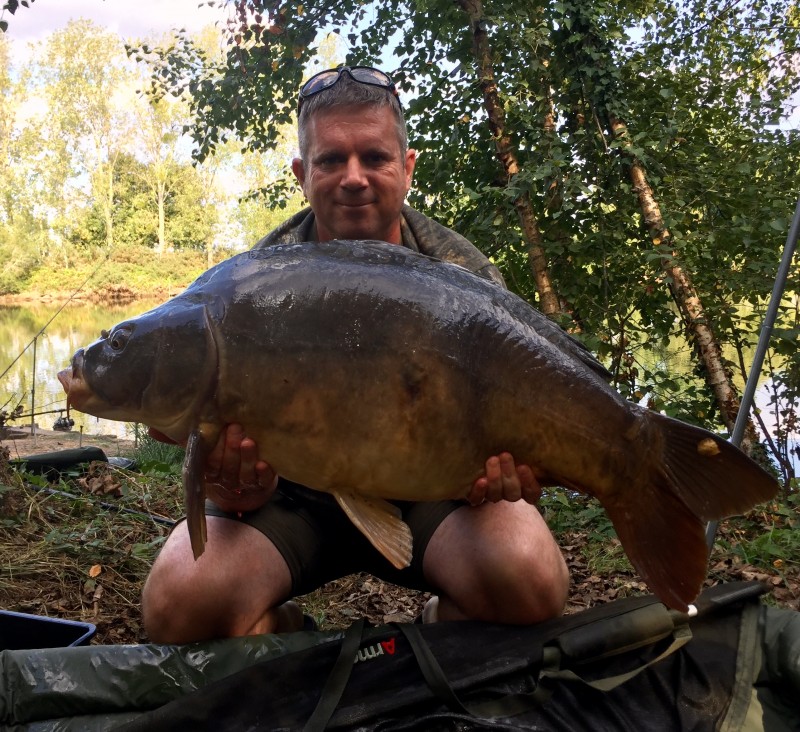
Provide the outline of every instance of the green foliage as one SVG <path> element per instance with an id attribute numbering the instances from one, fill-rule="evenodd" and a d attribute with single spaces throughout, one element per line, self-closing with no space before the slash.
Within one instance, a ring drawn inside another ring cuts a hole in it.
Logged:
<path id="1" fill-rule="evenodd" d="M 3 263 L 3 267 L 0 273 L 0 294 L 10 293 L 14 294 L 22 291 L 26 282 L 31 274 L 40 263 L 36 255 L 37 246 L 30 246 L 35 241 L 42 242 L 42 232 L 17 220 L 14 224 L 0 230 L 0 259 Z"/>
<path id="2" fill-rule="evenodd" d="M 786 496 L 783 501 L 764 510 L 764 515 L 753 515 L 730 520 L 734 527 L 733 539 L 720 541 L 728 552 L 739 557 L 745 562 L 768 569 L 779 570 L 800 565 L 800 492 L 795 491 Z"/>
<path id="3" fill-rule="evenodd" d="M 99 260 L 95 254 L 73 255 L 71 265 L 58 271 L 44 267 L 39 268 L 30 275 L 25 284 L 26 290 L 39 293 L 68 294 L 81 290 L 84 296 L 93 292 L 101 296 L 106 292 L 113 296 L 128 296 L 161 295 L 181 290 L 207 269 L 205 258 L 200 252 L 168 252 L 160 257 L 154 256 L 151 248 L 136 245 L 116 248 L 111 255 Z"/>
<path id="4" fill-rule="evenodd" d="M 616 536 L 613 525 L 597 499 L 563 488 L 549 488 L 543 493 L 539 506 L 550 529 L 557 537 L 569 532 L 584 531 L 591 531 L 592 535 L 601 539 L 606 540 Z"/>
<path id="5" fill-rule="evenodd" d="M 132 456 L 142 474 L 155 478 L 171 478 L 175 479 L 180 478 L 185 450 L 179 446 L 158 441 L 149 436 L 146 430 L 140 425 L 136 425 L 136 448 Z"/>
<path id="6" fill-rule="evenodd" d="M 281 140 L 275 158 L 260 156 L 256 164 L 247 164 L 234 145 L 219 146 L 203 165 L 191 165 L 184 129 L 188 122 L 186 105 L 179 99 L 152 100 L 137 91 L 146 85 L 146 67 L 135 68 L 124 52 L 122 40 L 88 21 L 73 21 L 34 46 L 32 57 L 16 69 L 13 42 L 0 35 L 0 196 L 0 253 L 5 265 L 0 276 L 0 295 L 30 292 L 68 292 L 74 290 L 111 253 L 113 263 L 121 255 L 135 267 L 112 273 L 103 269 L 92 282 L 95 291 L 125 288 L 143 295 L 186 284 L 197 272 L 193 255 L 171 270 L 158 263 L 172 264 L 172 251 L 203 252 L 206 267 L 261 237 L 281 219 L 269 199 L 250 200 L 230 213 L 234 204 L 248 189 L 272 188 L 277 170 L 286 171 L 295 139 Z M 206 35 L 197 41 L 201 48 L 219 48 L 219 37 Z M 300 206 L 297 194 L 284 211 L 289 214 Z"/>
<path id="7" fill-rule="evenodd" d="M 127 154 L 119 154 L 114 172 L 113 236 L 116 247 L 128 249 L 132 247 L 147 247 L 157 249 L 159 245 L 157 197 L 152 185 L 152 167 Z M 191 165 L 173 163 L 169 186 L 164 198 L 164 210 L 166 222 L 166 241 L 169 248 L 204 250 L 216 220 L 216 210 L 199 205 L 203 198 L 203 186 L 198 173 Z M 96 204 L 82 212 L 70 229 L 69 240 L 77 249 L 100 251 L 105 249 L 108 238 L 107 223 L 103 207 Z"/>

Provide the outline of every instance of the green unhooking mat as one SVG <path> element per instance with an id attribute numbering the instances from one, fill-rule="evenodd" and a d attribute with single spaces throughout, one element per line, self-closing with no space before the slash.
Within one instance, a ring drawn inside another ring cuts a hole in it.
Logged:
<path id="1" fill-rule="evenodd" d="M 182 646 L 108 646 L 0 653 L 0 722 L 7 730 L 124 730 L 128 732 L 280 730 L 534 730 L 538 732 L 712 731 L 785 732 L 800 730 L 800 612 L 771 608 L 760 602 L 761 587 L 756 583 L 734 583 L 709 589 L 698 599 L 696 618 L 670 612 L 653 597 L 629 598 L 527 628 L 467 622 L 424 625 L 395 624 L 368 629 L 359 622 L 344 632 L 311 632 L 261 636 Z"/>

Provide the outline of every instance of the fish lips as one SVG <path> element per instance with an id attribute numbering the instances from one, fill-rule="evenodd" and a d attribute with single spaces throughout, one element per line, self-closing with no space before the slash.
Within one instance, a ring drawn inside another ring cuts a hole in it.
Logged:
<path id="1" fill-rule="evenodd" d="M 79 349 L 73 356 L 71 367 L 64 369 L 57 374 L 57 377 L 67 395 L 67 406 L 68 410 L 72 406 L 80 410 L 89 395 L 89 391 L 83 377 L 83 363 L 84 349 Z"/>

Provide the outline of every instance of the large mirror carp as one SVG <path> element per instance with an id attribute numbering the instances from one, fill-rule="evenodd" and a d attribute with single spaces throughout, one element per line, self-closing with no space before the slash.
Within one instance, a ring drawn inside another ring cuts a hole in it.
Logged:
<path id="1" fill-rule="evenodd" d="M 519 464 L 530 464 L 542 485 L 560 485 L 597 497 L 611 519 L 627 556 L 648 585 L 666 605 L 684 611 L 699 591 L 706 575 L 705 522 L 743 512 L 776 494 L 777 482 L 735 447 L 711 432 L 671 419 L 624 400 L 607 382 L 607 373 L 585 348 L 519 297 L 458 266 L 433 260 L 385 242 L 333 242 L 276 246 L 242 253 L 209 270 L 178 296 L 136 318 L 122 322 L 77 354 L 59 377 L 73 407 L 101 418 L 140 422 L 187 446 L 183 475 L 188 523 L 195 558 L 204 550 L 205 535 L 203 471 L 206 457 L 226 423 L 238 422 L 258 444 L 261 456 L 284 478 L 333 495 L 361 531 L 397 568 L 409 565 L 411 534 L 386 499 L 423 501 L 465 497 L 488 457 L 508 450 Z"/>

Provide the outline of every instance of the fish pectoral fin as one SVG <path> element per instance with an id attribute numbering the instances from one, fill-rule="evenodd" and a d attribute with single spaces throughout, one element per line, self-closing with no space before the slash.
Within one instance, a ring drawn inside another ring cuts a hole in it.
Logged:
<path id="1" fill-rule="evenodd" d="M 205 489 L 204 474 L 207 451 L 204 440 L 199 430 L 195 429 L 189 434 L 182 470 L 187 525 L 193 554 L 195 561 L 203 554 L 207 537 L 206 517 L 204 508 L 205 500 Z"/>
<path id="2" fill-rule="evenodd" d="M 353 523 L 379 552 L 397 569 L 404 569 L 410 565 L 412 554 L 412 538 L 410 529 L 400 516 L 400 510 L 389 502 L 379 498 L 366 496 L 350 491 L 334 491 L 332 494 Z"/>

